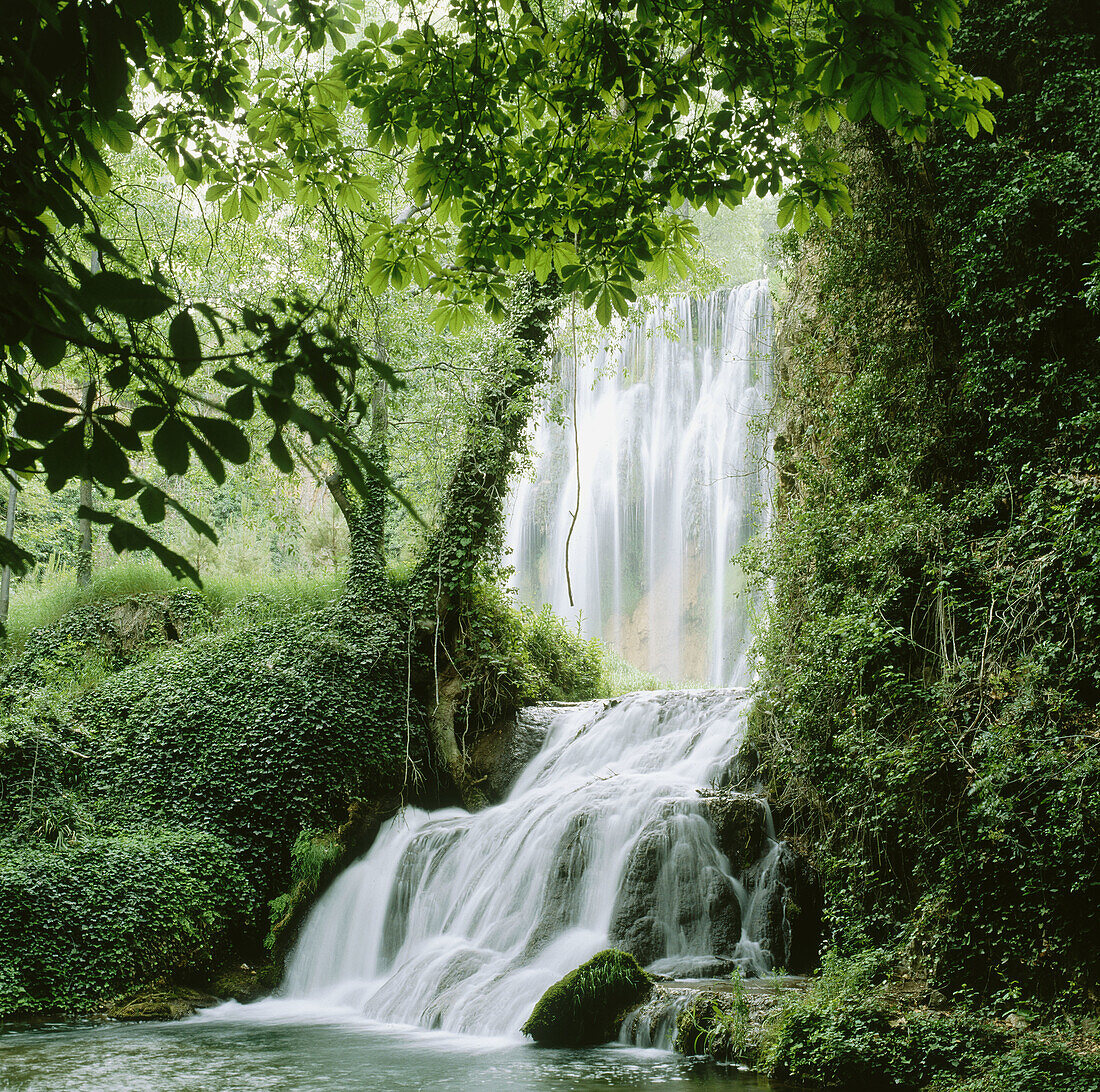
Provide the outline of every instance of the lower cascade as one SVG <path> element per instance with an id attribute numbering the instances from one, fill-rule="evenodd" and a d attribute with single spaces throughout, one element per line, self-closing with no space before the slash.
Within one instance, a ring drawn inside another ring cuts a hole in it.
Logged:
<path id="1" fill-rule="evenodd" d="M 343 873 L 313 909 L 291 958 L 284 994 L 352 1008 L 379 1021 L 478 1034 L 516 1034 L 546 988 L 598 951 L 612 945 L 631 952 L 653 972 L 677 979 L 728 973 L 736 964 L 747 975 L 765 973 L 774 963 L 769 947 L 782 943 L 782 911 L 768 877 L 777 873 L 782 846 L 762 834 L 757 859 L 738 871 L 718 845 L 701 788 L 729 771 L 743 736 L 747 695 L 740 689 L 639 692 L 617 699 L 525 710 L 525 729 L 544 732 L 542 744 L 501 803 L 473 814 L 458 809 L 406 810 L 383 827 L 369 853 Z"/>

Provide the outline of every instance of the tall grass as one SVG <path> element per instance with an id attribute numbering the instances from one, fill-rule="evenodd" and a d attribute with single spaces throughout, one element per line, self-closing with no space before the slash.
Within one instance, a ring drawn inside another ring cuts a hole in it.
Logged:
<path id="1" fill-rule="evenodd" d="M 201 589 L 190 581 L 177 581 L 161 565 L 149 559 L 123 558 L 94 572 L 88 586 L 78 587 L 73 570 L 46 568 L 35 577 L 13 584 L 7 626 L 9 655 L 20 651 L 30 632 L 53 625 L 72 610 L 92 604 L 147 593 L 166 593 L 186 588 L 199 591 L 216 619 L 249 598 L 264 602 L 264 615 L 275 617 L 295 615 L 336 598 L 343 589 L 344 576 L 327 572 L 253 570 L 249 572 L 214 571 L 204 577 Z"/>
<path id="2" fill-rule="evenodd" d="M 77 586 L 74 570 L 50 566 L 40 569 L 36 575 L 13 584 L 7 628 L 8 639 L 4 656 L 18 655 L 31 632 L 52 626 L 70 611 L 89 605 L 147 593 L 167 593 L 184 588 L 200 591 L 215 620 L 223 619 L 222 625 L 234 623 L 225 616 L 249 600 L 248 618 L 278 619 L 299 614 L 337 598 L 344 588 L 344 575 L 325 571 L 284 570 L 276 571 L 263 567 L 244 572 L 218 568 L 205 572 L 201 589 L 190 581 L 177 581 L 160 564 L 148 558 L 124 557 L 95 570 L 87 587 Z M 598 697 L 614 697 L 633 691 L 666 689 L 676 685 L 632 664 L 608 646 L 599 641 L 600 680 Z M 395 563 L 388 568 L 391 581 L 398 587 L 408 579 L 408 566 Z"/>
<path id="3" fill-rule="evenodd" d="M 643 670 L 630 663 L 610 646 L 603 644 L 601 648 L 601 680 L 600 697 L 616 697 L 629 692 L 659 690 L 672 688 L 674 684 L 663 680 L 651 672 Z"/>

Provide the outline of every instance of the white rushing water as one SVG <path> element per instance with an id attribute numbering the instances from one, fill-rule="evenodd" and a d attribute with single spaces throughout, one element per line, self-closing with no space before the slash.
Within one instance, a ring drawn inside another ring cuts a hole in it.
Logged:
<path id="1" fill-rule="evenodd" d="M 741 927 L 752 920 L 751 899 L 716 846 L 697 790 L 727 767 L 743 735 L 745 693 L 738 690 L 635 693 L 616 701 L 534 709 L 528 715 L 546 719 L 545 742 L 502 803 L 472 815 L 456 808 L 429 813 L 410 808 L 384 827 L 368 855 L 345 871 L 314 909 L 293 955 L 284 994 L 318 1003 L 350 1007 L 374 1019 L 484 1035 L 516 1033 L 546 987 L 611 942 L 634 948 L 644 962 L 666 970 L 701 966 L 714 956 L 737 959 L 749 972 L 767 969 L 767 957 Z"/>
<path id="2" fill-rule="evenodd" d="M 586 635 L 602 637 L 633 663 L 671 681 L 731 685 L 744 680 L 746 607 L 740 572 L 730 559 L 750 538 L 762 499 L 767 496 L 763 438 L 752 423 L 767 407 L 770 394 L 771 303 L 763 280 L 698 299 L 683 297 L 655 303 L 644 325 L 627 331 L 620 345 L 583 359 L 558 361 L 566 392 L 564 425 L 542 417 L 536 426 L 534 449 L 535 476 L 515 489 L 507 532 L 520 600 L 534 607 L 548 602 L 559 616 L 579 621 Z M 564 554 L 576 503 L 576 459 L 571 416 L 574 393 L 582 497 L 568 552 L 574 605 L 570 606 Z"/>

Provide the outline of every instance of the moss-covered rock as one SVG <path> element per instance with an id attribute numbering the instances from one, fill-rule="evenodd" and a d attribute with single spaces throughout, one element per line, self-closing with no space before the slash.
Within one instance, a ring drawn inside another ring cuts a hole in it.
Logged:
<path id="1" fill-rule="evenodd" d="M 654 988 L 653 980 L 632 955 L 616 949 L 607 949 L 597 954 L 553 985 L 541 997 L 521 1031 L 542 1044 L 556 1046 L 586 1046 L 613 1040 L 625 1016 L 645 1000 Z"/>
<path id="2" fill-rule="evenodd" d="M 758 861 L 767 844 L 767 816 L 763 799 L 756 795 L 724 789 L 702 798 L 708 818 L 715 832 L 716 843 L 729 860 L 732 872 L 738 876 Z"/>
<path id="3" fill-rule="evenodd" d="M 131 1022 L 177 1020 L 193 1014 L 200 1009 L 218 1004 L 218 998 L 205 992 L 186 987 L 169 985 L 131 991 L 112 1002 L 107 1009 L 107 1015 L 113 1019 Z"/>
<path id="4" fill-rule="evenodd" d="M 401 804 L 400 795 L 392 794 L 379 800 L 353 800 L 349 807 L 347 820 L 335 831 L 305 830 L 299 836 L 291 852 L 291 885 L 288 891 L 269 902 L 272 926 L 264 945 L 273 953 L 275 965 L 281 967 L 287 954 L 295 943 L 308 912 L 344 867 L 369 848 L 382 823 L 396 813 Z"/>

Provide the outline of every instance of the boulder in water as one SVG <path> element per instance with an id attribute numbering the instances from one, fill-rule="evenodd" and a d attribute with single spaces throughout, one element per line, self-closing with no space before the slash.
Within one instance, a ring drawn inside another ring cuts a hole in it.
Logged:
<path id="1" fill-rule="evenodd" d="M 716 956 L 733 956 L 738 950 L 742 933 L 742 921 L 740 905 L 733 885 L 729 878 L 716 868 L 711 867 L 705 870 L 705 885 L 706 915 L 709 927 L 709 951 Z"/>
<path id="2" fill-rule="evenodd" d="M 651 963 L 666 955 L 666 939 L 663 927 L 654 915 L 653 894 L 671 846 L 671 838 L 665 819 L 658 819 L 639 836 L 631 852 L 611 917 L 610 940 L 615 947 L 633 955 L 643 964 Z"/>
<path id="3" fill-rule="evenodd" d="M 588 865 L 592 847 L 592 813 L 582 811 L 571 817 L 555 851 L 552 865 L 544 891 L 537 923 L 528 938 L 524 955 L 529 958 L 539 953 L 559 934 L 579 923 L 581 883 Z"/>
<path id="4" fill-rule="evenodd" d="M 123 1021 L 156 1021 L 177 1020 L 192 1015 L 200 1009 L 218 1004 L 218 998 L 204 992 L 178 985 L 165 984 L 133 991 L 115 1000 L 107 1009 L 107 1014 L 111 1019 Z"/>
<path id="5" fill-rule="evenodd" d="M 654 982 L 632 955 L 616 949 L 607 949 L 597 954 L 553 985 L 542 995 L 522 1029 L 523 1033 L 545 1045 L 578 1047 L 594 1045 L 614 1039 L 625 1016 L 645 1001 L 654 989 Z"/>
<path id="6" fill-rule="evenodd" d="M 542 746 L 555 708 L 552 704 L 525 708 L 512 718 L 500 721 L 478 738 L 470 757 L 472 774 L 480 779 L 486 795 L 491 802 L 496 803 L 506 798 L 512 786 L 524 768 Z"/>

